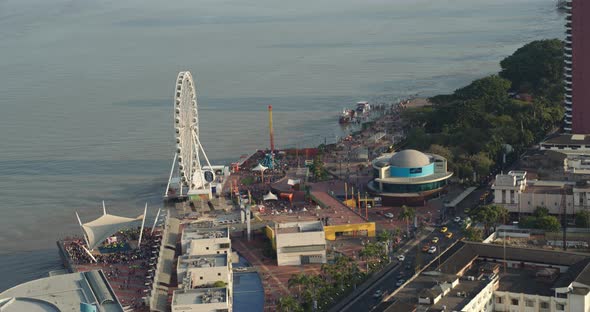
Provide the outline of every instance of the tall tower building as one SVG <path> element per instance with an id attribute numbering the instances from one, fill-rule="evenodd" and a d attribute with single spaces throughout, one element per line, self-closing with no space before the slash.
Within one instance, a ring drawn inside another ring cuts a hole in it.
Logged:
<path id="1" fill-rule="evenodd" d="M 590 0 L 568 0 L 566 3 L 566 24 L 565 55 L 565 100 L 565 120 L 564 131 L 576 134 L 590 134 Z"/>

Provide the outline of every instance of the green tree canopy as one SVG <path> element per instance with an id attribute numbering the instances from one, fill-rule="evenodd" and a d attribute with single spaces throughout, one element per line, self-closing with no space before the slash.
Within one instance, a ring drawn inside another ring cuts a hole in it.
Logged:
<path id="1" fill-rule="evenodd" d="M 584 228 L 590 227 L 590 212 L 584 210 L 576 213 L 575 218 L 575 222 L 576 226 L 581 227 L 586 227 Z"/>
<path id="2" fill-rule="evenodd" d="M 500 62 L 501 69 L 500 76 L 511 81 L 512 85 L 512 89 L 518 92 L 535 93 L 556 100 L 560 100 L 559 95 L 562 91 L 557 89 L 562 89 L 563 73 L 563 41 L 556 39 L 546 40 L 533 41 L 518 49 L 517 51 Z"/>
<path id="3" fill-rule="evenodd" d="M 482 223 L 484 226 L 484 235 L 489 235 L 489 230 L 496 227 L 499 224 L 504 222 L 508 215 L 508 211 L 504 207 L 495 205 L 485 205 L 487 206 L 482 206 L 474 217 L 475 220 Z"/>

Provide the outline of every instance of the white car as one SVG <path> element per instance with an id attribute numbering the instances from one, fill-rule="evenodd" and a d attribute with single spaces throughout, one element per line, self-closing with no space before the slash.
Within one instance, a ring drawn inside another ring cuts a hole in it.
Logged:
<path id="1" fill-rule="evenodd" d="M 432 246 L 428 249 L 428 253 L 431 254 L 435 253 L 437 251 L 437 247 L 436 246 Z"/>
<path id="2" fill-rule="evenodd" d="M 398 261 L 403 262 L 405 259 L 405 255 L 401 255 L 397 256 Z"/>
<path id="3" fill-rule="evenodd" d="M 458 223 L 461 222 L 461 218 L 459 217 L 455 217 L 454 220 L 454 222 Z"/>
<path id="4" fill-rule="evenodd" d="M 394 215 L 392 213 L 388 212 L 389 213 L 385 213 L 384 215 L 386 218 L 393 219 L 394 217 Z"/>
<path id="5" fill-rule="evenodd" d="M 375 291 L 375 293 L 373 295 L 374 298 L 381 298 L 383 295 L 384 294 L 382 290 L 378 289 L 380 290 Z"/>

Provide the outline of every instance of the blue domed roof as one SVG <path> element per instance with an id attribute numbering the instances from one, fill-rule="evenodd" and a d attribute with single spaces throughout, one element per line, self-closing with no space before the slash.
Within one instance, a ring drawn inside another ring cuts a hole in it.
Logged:
<path id="1" fill-rule="evenodd" d="M 390 165 L 395 167 L 408 168 L 424 167 L 430 164 L 430 158 L 425 154 L 416 150 L 410 149 L 406 150 L 403 150 L 394 154 L 389 160 Z"/>

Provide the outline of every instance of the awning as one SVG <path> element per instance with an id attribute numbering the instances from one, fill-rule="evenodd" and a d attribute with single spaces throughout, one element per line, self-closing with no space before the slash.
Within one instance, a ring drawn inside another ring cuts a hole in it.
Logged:
<path id="1" fill-rule="evenodd" d="M 301 180 L 299 179 L 288 179 L 288 180 L 287 184 L 291 186 L 293 186 L 301 183 Z"/>
<path id="2" fill-rule="evenodd" d="M 110 214 L 104 214 L 93 221 L 82 224 L 82 228 L 88 240 L 89 248 L 93 249 L 99 246 L 106 239 L 122 229 L 129 228 L 137 222 L 143 220 L 144 216 L 143 214 L 135 218 L 122 217 Z"/>
<path id="3" fill-rule="evenodd" d="M 262 172 L 268 169 L 268 168 L 262 165 L 263 164 L 258 164 L 257 166 L 252 169 L 252 171 L 257 171 Z"/>
<path id="4" fill-rule="evenodd" d="M 269 191 L 267 195 L 266 193 L 263 197 L 264 202 L 265 201 L 272 200 L 276 200 L 279 198 L 276 195 Z"/>

